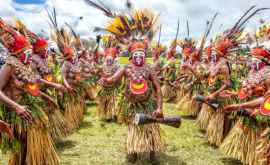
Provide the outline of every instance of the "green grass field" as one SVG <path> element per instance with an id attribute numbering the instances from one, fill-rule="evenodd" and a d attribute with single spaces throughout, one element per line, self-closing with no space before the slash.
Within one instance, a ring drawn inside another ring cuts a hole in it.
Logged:
<path id="1" fill-rule="evenodd" d="M 83 122 L 78 130 L 59 144 L 57 146 L 61 160 L 61 165 L 130 165 L 126 162 L 125 155 L 125 138 L 127 129 L 125 125 L 121 125 L 113 123 L 106 123 L 99 121 L 96 115 L 96 106 L 90 106 Z M 200 132 L 195 124 L 195 121 L 191 119 L 183 119 L 181 128 L 177 129 L 166 126 L 162 126 L 163 136 L 166 142 L 166 152 L 158 154 L 161 165 L 238 165 L 238 162 L 227 158 L 220 154 L 218 150 L 208 145 L 203 137 L 204 135 Z M 175 104 L 165 104 L 165 115 L 175 115 L 180 113 L 175 110 Z M 143 155 L 141 160 L 136 165 L 149 165 L 146 155 Z M 7 159 L 4 154 L 0 158 L 0 164 L 7 165 Z"/>

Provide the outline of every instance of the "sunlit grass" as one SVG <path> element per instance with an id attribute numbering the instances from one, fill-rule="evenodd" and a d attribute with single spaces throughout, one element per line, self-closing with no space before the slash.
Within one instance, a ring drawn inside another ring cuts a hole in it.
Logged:
<path id="1" fill-rule="evenodd" d="M 127 130 L 126 126 L 113 123 L 100 122 L 96 116 L 96 106 L 90 106 L 80 129 L 67 138 L 62 142 L 57 145 L 58 151 L 61 158 L 61 165 L 129 165 L 126 161 L 125 144 L 125 138 Z M 195 124 L 194 120 L 188 119 L 183 119 L 181 128 L 177 129 L 162 125 L 163 136 L 166 142 L 166 152 L 158 154 L 161 165 L 236 165 L 237 162 L 223 157 L 218 151 L 218 150 L 209 146 L 203 137 L 204 135 L 200 132 Z M 165 104 L 165 115 L 176 115 L 180 113 L 175 110 L 175 104 Z M 135 165 L 150 165 L 147 160 L 147 155 L 143 155 L 143 158 Z M 0 157 L 0 164 L 7 165 L 7 157 Z"/>

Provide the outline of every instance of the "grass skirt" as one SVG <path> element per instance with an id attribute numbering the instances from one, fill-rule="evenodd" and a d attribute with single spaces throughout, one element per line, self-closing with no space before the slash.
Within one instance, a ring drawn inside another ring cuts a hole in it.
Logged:
<path id="1" fill-rule="evenodd" d="M 94 101 L 96 98 L 96 91 L 95 93 L 96 90 L 94 86 L 90 86 L 86 89 L 85 93 L 86 91 L 86 99 L 89 100 Z"/>
<path id="2" fill-rule="evenodd" d="M 142 126 L 138 126 L 133 124 L 129 124 L 128 126 L 127 143 L 127 150 L 128 154 L 137 153 L 144 153 L 152 151 L 157 152 L 163 151 L 164 149 L 164 144 L 162 141 L 160 132 L 160 128 L 158 124 L 149 124 Z"/>
<path id="3" fill-rule="evenodd" d="M 200 107 L 198 102 L 196 102 L 196 100 L 192 98 L 190 98 L 185 101 L 187 102 L 182 103 L 182 110 L 184 115 L 189 116 L 195 117 L 199 114 L 200 110 L 200 108 L 198 107 Z M 178 106 L 180 106 L 179 104 Z"/>
<path id="4" fill-rule="evenodd" d="M 48 119 L 44 113 L 44 117 L 41 119 L 36 119 L 34 123 L 31 125 L 29 125 L 24 128 L 18 125 L 12 125 L 13 129 L 15 130 L 15 134 L 20 142 L 19 152 L 12 152 L 11 156 L 9 160 L 8 165 L 59 165 L 59 158 L 56 152 L 54 144 L 51 136 L 49 132 L 47 127 L 48 125 Z"/>
<path id="5" fill-rule="evenodd" d="M 98 115 L 100 119 L 104 120 L 113 119 L 114 116 L 117 116 L 118 113 L 116 111 L 116 98 L 113 97 L 115 96 L 100 96 L 98 99 Z"/>
<path id="6" fill-rule="evenodd" d="M 176 106 L 176 108 L 177 110 L 185 112 L 189 110 L 186 110 L 189 108 L 189 104 L 188 103 L 190 99 L 190 94 L 189 93 L 185 93 L 183 97 L 181 98 L 179 98 L 179 100 Z"/>
<path id="7" fill-rule="evenodd" d="M 267 165 L 267 155 L 266 157 L 267 150 L 270 144 L 269 136 L 270 132 L 270 128 L 267 128 L 267 129 L 263 131 L 261 138 L 260 136 L 256 143 L 255 157 L 256 163 L 255 161 L 255 165 Z"/>
<path id="8" fill-rule="evenodd" d="M 59 109 L 56 109 L 52 112 L 48 114 L 50 125 L 50 129 L 51 135 L 54 141 L 60 140 L 65 137 L 69 135 L 71 132 L 71 130 L 72 126 L 70 124 L 63 115 L 60 111 Z"/>
<path id="9" fill-rule="evenodd" d="M 243 163 L 245 164 L 254 165 L 255 159 L 255 153 L 256 137 L 256 133 L 255 129 L 251 128 L 248 126 L 244 125 L 242 120 L 240 118 L 239 120 L 234 126 L 231 130 L 228 135 L 224 140 L 220 147 L 221 152 L 231 157 L 239 160 Z"/>
<path id="10" fill-rule="evenodd" d="M 200 129 L 204 131 L 206 130 L 209 124 L 209 122 L 214 112 L 214 110 L 206 104 L 202 104 L 202 107 L 198 115 L 197 120 L 196 122 Z"/>
<path id="11" fill-rule="evenodd" d="M 176 98 L 177 96 L 176 88 L 167 83 L 165 83 L 162 87 L 161 91 L 162 89 L 163 98 L 169 100 Z"/>
<path id="12" fill-rule="evenodd" d="M 82 121 L 83 120 L 86 107 L 84 98 L 82 95 L 81 97 L 77 96 L 77 97 L 65 103 L 65 107 L 64 116 L 70 124 L 71 130 L 79 128 L 79 126 Z"/>
<path id="13" fill-rule="evenodd" d="M 225 114 L 220 112 L 215 112 L 212 116 L 209 122 L 209 124 L 206 131 L 206 136 L 209 143 L 213 145 L 218 146 L 221 144 L 224 137 L 223 135 L 224 133 L 224 128 Z"/>

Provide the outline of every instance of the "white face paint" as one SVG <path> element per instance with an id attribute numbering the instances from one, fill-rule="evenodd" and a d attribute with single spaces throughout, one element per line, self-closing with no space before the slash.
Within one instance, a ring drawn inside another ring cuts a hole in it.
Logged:
<path id="1" fill-rule="evenodd" d="M 261 66 L 259 66 L 261 62 L 261 60 L 257 58 L 253 57 L 251 59 L 251 68 L 255 70 L 259 70 L 259 67 Z"/>
<path id="2" fill-rule="evenodd" d="M 133 64 L 135 64 L 137 66 L 142 66 L 145 62 L 145 52 L 141 51 L 135 51 L 132 55 L 132 60 Z"/>
<path id="3" fill-rule="evenodd" d="M 32 49 L 28 49 L 23 52 L 25 56 L 24 56 L 22 60 L 24 60 L 22 62 L 26 63 L 24 64 L 29 64 L 31 61 L 32 53 Z"/>
<path id="4" fill-rule="evenodd" d="M 114 61 L 113 57 L 109 56 L 108 56 L 105 58 L 105 62 L 107 66 L 111 66 L 112 65 Z"/>

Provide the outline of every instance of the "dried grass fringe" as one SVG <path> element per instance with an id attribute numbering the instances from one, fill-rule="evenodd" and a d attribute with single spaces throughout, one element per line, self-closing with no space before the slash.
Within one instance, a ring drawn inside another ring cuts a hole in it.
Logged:
<path id="1" fill-rule="evenodd" d="M 23 142 L 22 146 L 26 147 L 21 150 L 26 152 L 24 156 L 23 152 L 19 153 L 12 153 L 8 163 L 8 165 L 23 165 L 21 164 L 28 165 L 59 165 L 59 158 L 56 151 L 52 138 L 49 132 L 47 127 L 48 125 L 48 119 L 49 118 L 45 117 L 41 120 L 36 120 L 32 125 L 27 127 L 25 131 L 26 132 L 21 132 L 23 137 L 23 134 L 26 135 L 26 139 L 21 141 Z"/>
<path id="2" fill-rule="evenodd" d="M 50 132 L 53 139 L 55 141 L 61 140 L 63 138 L 67 136 L 71 133 L 71 130 L 72 126 L 70 124 L 63 115 L 60 111 L 59 109 L 56 109 L 48 115 L 50 124 Z"/>
<path id="3" fill-rule="evenodd" d="M 183 99 L 180 99 L 176 106 L 176 108 L 178 111 L 182 111 L 185 112 L 189 110 L 187 110 L 189 107 L 188 101 L 190 100 L 190 95 L 191 94 L 187 93 L 181 98 Z"/>
<path id="4" fill-rule="evenodd" d="M 256 159 L 255 165 L 267 165 L 267 155 L 266 157 L 267 150 L 270 144 L 269 137 L 270 132 L 270 128 L 266 128 L 262 133 L 262 136 L 257 140 L 255 154 L 255 161 Z"/>
<path id="5" fill-rule="evenodd" d="M 127 150 L 128 154 L 135 153 L 144 153 L 152 151 L 157 152 L 164 151 L 164 144 L 161 137 L 160 128 L 158 124 L 148 124 L 141 127 L 137 126 L 133 124 L 129 124 L 128 126 L 127 143 Z"/>
<path id="6" fill-rule="evenodd" d="M 256 131 L 253 129 L 247 126 L 243 125 L 243 123 L 240 119 L 231 130 L 227 136 L 224 140 L 220 147 L 221 152 L 231 157 L 239 160 L 243 163 L 245 164 L 254 165 L 255 159 L 255 155 L 256 135 Z"/>
<path id="7" fill-rule="evenodd" d="M 111 119 L 114 117 L 112 116 L 117 116 L 118 113 L 116 111 L 116 102 L 115 98 L 112 97 L 114 96 L 103 96 L 98 99 L 99 103 L 98 104 L 98 115 L 100 119 Z"/>
<path id="8" fill-rule="evenodd" d="M 218 112 L 217 112 L 213 114 L 211 118 L 208 126 L 206 132 L 206 136 L 209 143 L 213 145 L 218 146 L 222 143 L 223 138 L 224 124 L 224 120 L 225 116 L 224 113 Z"/>
<path id="9" fill-rule="evenodd" d="M 165 83 L 163 87 L 162 85 L 162 90 L 163 98 L 169 99 L 173 98 L 177 96 L 177 92 L 175 91 L 175 87 L 172 86 L 166 83 L 166 85 Z"/>
<path id="10" fill-rule="evenodd" d="M 84 99 L 80 98 L 82 99 L 77 99 L 76 98 L 77 102 L 73 101 L 75 102 L 70 101 L 72 102 L 67 103 L 65 111 L 64 116 L 70 124 L 72 130 L 79 128 L 79 126 L 82 121 L 83 120 L 86 107 L 84 100 Z"/>
<path id="11" fill-rule="evenodd" d="M 200 129 L 204 131 L 206 130 L 209 124 L 211 118 L 214 112 L 214 110 L 206 104 L 203 104 L 201 109 L 198 115 L 196 122 Z"/>

